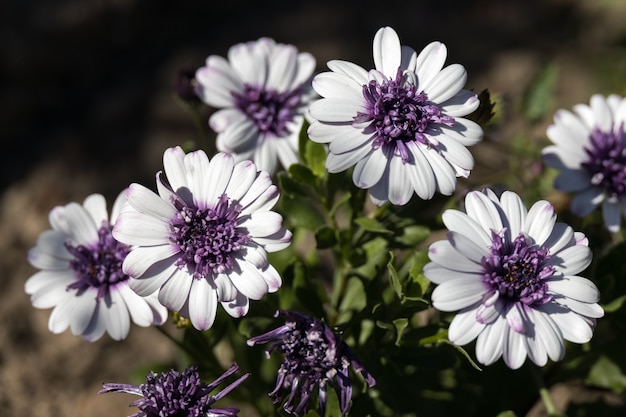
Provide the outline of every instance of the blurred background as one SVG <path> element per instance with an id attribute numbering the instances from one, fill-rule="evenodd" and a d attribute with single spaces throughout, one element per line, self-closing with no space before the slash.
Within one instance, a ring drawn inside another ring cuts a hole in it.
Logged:
<path id="1" fill-rule="evenodd" d="M 133 397 L 121 395 L 96 396 L 103 382 L 131 382 L 132 373 L 175 360 L 175 348 L 155 330 L 133 327 L 126 342 L 115 342 L 106 336 L 92 345 L 70 334 L 53 335 L 46 329 L 50 310 L 35 310 L 23 290 L 24 282 L 35 271 L 25 260 L 26 251 L 34 245 L 39 232 L 49 228 L 47 214 L 54 206 L 82 200 L 91 193 L 100 192 L 110 201 L 132 181 L 154 188 L 154 173 L 160 168 L 163 149 L 194 139 L 196 131 L 188 112 L 173 99 L 173 84 L 180 69 L 196 70 L 210 53 L 224 56 L 231 45 L 268 36 L 314 54 L 321 72 L 329 59 L 344 59 L 371 69 L 371 42 L 378 27 L 390 25 L 399 33 L 402 43 L 419 50 L 435 39 L 448 45 L 448 63 L 462 63 L 468 71 L 467 87 L 478 92 L 488 88 L 497 104 L 497 115 L 483 143 L 471 149 L 477 160 L 477 170 L 459 187 L 468 189 L 498 180 L 520 190 L 536 179 L 537 159 L 546 142 L 545 129 L 556 109 L 587 102 L 593 92 L 626 94 L 626 2 L 618 0 L 483 0 L 473 1 L 349 2 L 150 0 L 7 0 L 0 2 L 0 319 L 0 416 L 32 417 L 125 416 L 135 411 L 126 407 Z M 561 400 L 574 401 L 569 393 Z"/>

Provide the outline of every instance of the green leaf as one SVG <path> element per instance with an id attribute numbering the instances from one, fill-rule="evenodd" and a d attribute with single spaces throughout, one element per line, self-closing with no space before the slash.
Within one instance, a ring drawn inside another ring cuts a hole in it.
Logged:
<path id="1" fill-rule="evenodd" d="M 347 191 L 338 199 L 337 199 L 331 208 L 329 212 L 329 217 L 333 217 L 335 213 L 341 206 L 350 201 L 352 194 L 348 191 Z"/>
<path id="2" fill-rule="evenodd" d="M 352 277 L 348 280 L 344 294 L 339 307 L 339 313 L 336 324 L 338 325 L 349 321 L 354 312 L 358 312 L 364 309 L 367 304 L 367 298 L 363 282 L 358 278 Z"/>
<path id="3" fill-rule="evenodd" d="M 413 263 L 409 271 L 409 276 L 411 279 L 411 283 L 408 293 L 413 296 L 420 297 L 426 292 L 431 283 L 430 282 L 423 273 L 423 268 L 430 260 L 428 256 L 428 250 L 424 249 L 415 253 L 412 259 Z"/>
<path id="4" fill-rule="evenodd" d="M 548 112 L 551 106 L 553 94 L 556 83 L 558 70 L 557 65 L 553 63 L 549 63 L 537 76 L 527 92 L 525 97 L 524 108 L 526 116 L 531 122 L 536 122 L 542 119 Z"/>
<path id="5" fill-rule="evenodd" d="M 413 247 L 424 241 L 429 237 L 430 231 L 427 227 L 419 225 L 413 225 L 404 228 L 401 236 L 396 238 L 396 241 L 404 245 L 409 247 Z"/>
<path id="6" fill-rule="evenodd" d="M 282 193 L 287 196 L 308 196 L 309 194 L 306 188 L 302 186 L 302 184 L 298 182 L 291 177 L 285 172 L 281 170 L 277 175 L 279 187 Z"/>
<path id="7" fill-rule="evenodd" d="M 324 216 L 319 212 L 309 199 L 303 198 L 297 198 L 290 196 L 285 196 L 281 200 L 282 213 L 286 213 L 286 218 L 294 227 L 302 227 L 309 230 L 314 231 L 321 227 L 325 222 Z"/>
<path id="8" fill-rule="evenodd" d="M 404 295 L 401 282 L 396 269 L 393 264 L 395 258 L 393 252 L 389 252 L 390 257 L 387 266 L 390 283 L 392 288 L 400 300 L 404 299 Z"/>
<path id="9" fill-rule="evenodd" d="M 289 175 L 297 182 L 308 185 L 314 188 L 314 189 L 318 188 L 318 180 L 310 169 L 306 165 L 295 163 L 290 165 L 288 169 Z"/>
<path id="10" fill-rule="evenodd" d="M 505 411 L 503 411 L 499 413 L 496 417 L 516 417 L 516 415 L 513 411 L 509 410 Z"/>
<path id="11" fill-rule="evenodd" d="M 360 266 L 356 269 L 356 273 L 369 279 L 373 279 L 380 274 L 388 261 L 388 252 L 387 241 L 380 237 L 378 237 L 362 245 L 365 252 L 365 263 Z"/>
<path id="12" fill-rule="evenodd" d="M 588 384 L 610 389 L 620 394 L 626 387 L 626 378 L 618 365 L 611 360 L 606 355 L 601 355 L 591 369 L 585 382 Z"/>
<path id="13" fill-rule="evenodd" d="M 381 223 L 374 219 L 363 217 L 355 219 L 355 223 L 367 231 L 384 234 L 393 234 L 393 232 L 385 228 Z"/>
<path id="14" fill-rule="evenodd" d="M 336 230 L 326 225 L 322 225 L 321 227 L 316 230 L 315 235 L 317 246 L 316 244 L 317 249 L 325 249 L 333 247 L 337 243 L 337 239 Z"/>
<path id="15" fill-rule="evenodd" d="M 327 173 L 325 164 L 326 162 L 327 153 L 325 147 L 321 144 L 308 140 L 305 146 L 305 153 L 308 166 L 316 177 L 320 178 L 324 177 Z"/>
<path id="16" fill-rule="evenodd" d="M 396 337 L 395 344 L 396 346 L 400 346 L 400 341 L 402 337 L 404 329 L 408 327 L 409 321 L 407 318 L 399 318 L 392 321 L 396 330 Z"/>
<path id="17" fill-rule="evenodd" d="M 602 306 L 604 310 L 606 313 L 610 313 L 614 312 L 618 310 L 623 306 L 626 301 L 626 295 L 622 295 L 607 304 Z"/>

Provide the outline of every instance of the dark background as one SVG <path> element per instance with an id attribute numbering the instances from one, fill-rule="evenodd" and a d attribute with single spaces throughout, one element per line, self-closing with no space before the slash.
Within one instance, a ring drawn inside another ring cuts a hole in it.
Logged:
<path id="1" fill-rule="evenodd" d="M 53 335 L 46 330 L 50 311 L 33 310 L 22 287 L 34 270 L 25 261 L 26 250 L 34 245 L 38 234 L 48 227 L 47 214 L 54 205 L 83 200 L 89 193 L 100 192 L 110 199 L 131 182 L 140 182 L 152 188 L 164 148 L 192 140 L 196 132 L 187 112 L 172 99 L 172 85 L 179 69 L 200 67 L 209 54 L 225 55 L 232 44 L 268 36 L 315 55 L 320 72 L 329 59 L 344 59 L 372 68 L 371 42 L 378 27 L 390 25 L 399 33 L 402 43 L 419 50 L 432 40 L 442 40 L 448 47 L 448 63 L 461 62 L 469 72 L 467 87 L 479 91 L 487 88 L 501 98 L 503 115 L 484 143 L 473 150 L 478 163 L 478 180 L 481 170 L 506 169 L 507 154 L 501 154 L 502 145 L 521 129 L 527 129 L 533 147 L 544 141 L 547 119 L 530 124 L 513 116 L 533 78 L 551 61 L 560 64 L 553 106 L 568 107 L 588 100 L 592 92 L 616 93 L 625 72 L 626 8 L 620 2 L 559 0 L 355 2 L 148 0 L 8 0 L 0 3 L 0 313 L 0 416 L 121 416 L 135 412 L 125 407 L 132 397 L 95 395 L 102 382 L 126 382 L 134 368 L 174 359 L 174 349 L 152 329 L 131 328 L 129 339 L 119 344 L 106 337 L 91 345 L 68 333 Z"/>

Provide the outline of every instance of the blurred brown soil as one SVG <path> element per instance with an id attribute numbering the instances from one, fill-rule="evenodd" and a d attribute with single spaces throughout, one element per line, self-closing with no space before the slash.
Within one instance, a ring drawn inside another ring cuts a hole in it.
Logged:
<path id="1" fill-rule="evenodd" d="M 501 99 L 504 118 L 483 143 L 472 150 L 477 160 L 477 170 L 460 188 L 483 186 L 509 167 L 508 141 L 521 131 L 527 132 L 529 147 L 544 146 L 547 120 L 532 124 L 514 115 L 528 84 L 549 61 L 560 65 L 552 110 L 587 101 L 593 92 L 611 87 L 611 80 L 594 77 L 599 65 L 610 61 L 615 46 L 626 39 L 623 24 L 626 8 L 618 1 L 537 0 L 408 2 L 381 10 L 379 2 L 220 2 L 148 0 L 84 0 L 30 1 L 8 0 L 0 3 L 0 146 L 0 318 L 0 416 L 23 417 L 125 416 L 135 412 L 127 407 L 132 398 L 124 395 L 96 396 L 102 382 L 130 382 L 131 371 L 155 363 L 175 362 L 176 350 L 155 329 L 132 327 L 128 339 L 118 343 L 107 337 L 89 345 L 68 332 L 55 336 L 46 329 L 50 311 L 33 309 L 22 287 L 34 270 L 25 260 L 26 251 L 33 246 L 39 233 L 48 228 L 47 213 L 56 205 L 82 200 L 92 192 L 102 193 L 111 201 L 119 191 L 133 181 L 152 187 L 164 148 L 192 140 L 195 133 L 190 117 L 171 98 L 172 81 L 178 69 L 200 67 L 208 54 L 225 55 L 230 44 L 269 36 L 315 54 L 321 71 L 329 59 L 344 59 L 371 67 L 371 41 L 377 28 L 387 24 L 397 29 L 403 42 L 419 49 L 432 40 L 442 40 L 448 47 L 449 63 L 460 62 L 468 68 L 468 87 L 478 91 L 488 88 Z"/>

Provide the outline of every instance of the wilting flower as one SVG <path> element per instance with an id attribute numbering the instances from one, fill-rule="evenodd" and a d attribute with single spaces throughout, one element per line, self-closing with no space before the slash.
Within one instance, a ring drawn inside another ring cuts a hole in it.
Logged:
<path id="1" fill-rule="evenodd" d="M 376 33 L 373 45 L 375 69 L 368 71 L 350 62 L 334 60 L 327 63 L 331 71 L 319 74 L 313 80 L 313 87 L 323 98 L 310 105 L 310 114 L 315 120 L 307 131 L 314 142 L 330 144 L 326 165 L 330 173 L 340 172 L 354 166 L 353 181 L 357 187 L 368 189 L 373 202 L 380 205 L 387 201 L 400 205 L 407 203 L 415 192 L 421 199 L 430 199 L 436 191 L 449 196 L 456 188 L 456 177 L 467 177 L 474 165 L 474 159 L 465 146 L 474 145 L 482 139 L 483 132 L 479 125 L 462 117 L 478 109 L 479 101 L 475 94 L 463 88 L 466 80 L 466 72 L 463 66 L 456 63 L 443 68 L 447 53 L 445 45 L 439 42 L 430 43 L 419 55 L 409 47 L 401 45 L 397 34 L 392 28 L 384 27 Z"/>
<path id="2" fill-rule="evenodd" d="M 315 60 L 311 54 L 298 51 L 293 45 L 279 44 L 267 37 L 255 41 L 233 45 L 228 52 L 228 60 L 220 56 L 212 55 L 207 58 L 205 67 L 200 68 L 196 73 L 198 84 L 197 92 L 201 99 L 209 105 L 220 109 L 210 117 L 209 124 L 217 133 L 217 150 L 235 154 L 237 160 L 252 159 L 260 169 L 273 173 L 278 169 L 278 162 L 287 169 L 292 163 L 297 162 L 298 136 L 304 120 L 304 114 L 315 94 L 309 83 L 315 67 Z"/>
<path id="3" fill-rule="evenodd" d="M 302 415 L 307 412 L 310 398 L 317 386 L 319 404 L 319 414 L 324 417 L 327 400 L 327 385 L 333 386 L 339 399 L 342 416 L 346 416 L 350 408 L 352 385 L 349 374 L 350 366 L 362 375 L 370 387 L 375 385 L 375 380 L 356 358 L 346 343 L 325 324 L 319 320 L 302 313 L 287 311 L 279 311 L 277 315 L 287 316 L 285 324 L 267 333 L 248 339 L 248 345 L 271 343 L 267 355 L 276 348 L 285 355 L 284 360 L 278 372 L 276 387 L 269 395 L 273 398 L 275 403 L 284 402 L 283 407 L 289 414 Z"/>
<path id="4" fill-rule="evenodd" d="M 232 155 L 219 153 L 210 160 L 203 151 L 192 152 L 186 155 L 180 147 L 167 149 L 163 156 L 164 172 L 157 173 L 157 194 L 138 184 L 132 184 L 126 192 L 128 204 L 120 215 L 112 234 L 120 241 L 133 246 L 123 263 L 123 270 L 132 277 L 130 287 L 140 295 L 157 291 L 160 302 L 168 308 L 189 318 L 195 329 L 204 330 L 212 327 L 219 301 L 231 316 L 239 317 L 248 313 L 249 299 L 258 300 L 269 292 L 275 292 L 282 284 L 281 276 L 267 260 L 267 253 L 283 249 L 290 244 L 292 233 L 282 227 L 282 217 L 271 209 L 279 199 L 279 192 L 266 171 L 259 172 L 252 161 L 243 161 L 235 164 Z"/>
<path id="5" fill-rule="evenodd" d="M 432 244 L 429 249 L 430 263 L 425 266 L 424 273 L 432 282 L 439 284 L 432 293 L 432 306 L 443 311 L 460 311 L 449 325 L 449 340 L 462 346 L 476 339 L 476 357 L 482 364 L 490 365 L 502 356 L 506 364 L 513 369 L 520 367 L 528 356 L 531 361 L 540 366 L 546 364 L 548 357 L 554 361 L 562 359 L 565 351 L 564 339 L 578 344 L 590 341 L 596 318 L 603 316 L 603 309 L 598 305 L 599 291 L 591 281 L 577 275 L 590 264 L 592 256 L 586 236 L 557 221 L 553 207 L 547 201 L 538 201 L 528 211 L 518 195 L 507 191 L 499 199 L 490 189 L 483 192 L 470 192 L 465 199 L 466 213 L 456 210 L 446 210 L 443 214 L 443 222 L 449 230 L 447 239 Z"/>
<path id="6" fill-rule="evenodd" d="M 213 408 L 213 405 L 242 383 L 250 374 L 243 375 L 215 395 L 209 394 L 230 376 L 238 371 L 238 364 L 233 364 L 229 369 L 213 382 L 209 384 L 202 382 L 196 366 L 192 366 L 179 373 L 178 371 L 172 370 L 158 374 L 151 372 L 147 375 L 145 384 L 138 385 L 109 383 L 103 384 L 103 389 L 98 393 L 128 393 L 143 397 L 129 404 L 137 407 L 140 411 L 128 417 L 196 416 L 201 417 L 230 417 L 238 415 L 239 410 L 235 407 Z"/>
<path id="7" fill-rule="evenodd" d="M 27 280 L 25 290 L 31 297 L 31 301 L 36 308 L 54 308 L 49 319 L 49 330 L 54 333 L 60 333 L 70 327 L 72 333 L 90 341 L 98 340 L 106 331 L 115 340 L 125 339 L 129 331 L 130 319 L 139 326 L 161 325 L 167 317 L 167 311 L 158 301 L 155 294 L 145 293 L 146 297 L 140 297 L 129 288 L 129 278 L 122 270 L 122 263 L 130 248 L 114 239 L 111 231 L 124 200 L 121 194 L 116 200 L 109 220 L 105 199 L 102 195 L 94 194 L 87 197 L 82 205 L 74 203 L 56 207 L 50 212 L 49 219 L 52 229 L 42 232 L 38 239 L 37 245 L 28 252 L 28 260 L 34 267 L 42 269 Z"/>
<path id="8" fill-rule="evenodd" d="M 624 130 L 626 119 L 626 99 L 613 95 L 606 97 L 595 95 L 590 99 L 590 105 L 580 104 L 574 106 L 574 113 L 564 109 L 557 111 L 554 117 L 554 123 L 548 127 L 547 134 L 554 144 L 545 148 L 543 152 L 544 163 L 562 171 L 555 180 L 555 188 L 576 194 L 571 203 L 571 211 L 581 217 L 587 216 L 597 207 L 601 205 L 605 225 L 612 233 L 620 230 L 621 218 L 626 208 L 626 137 Z"/>

